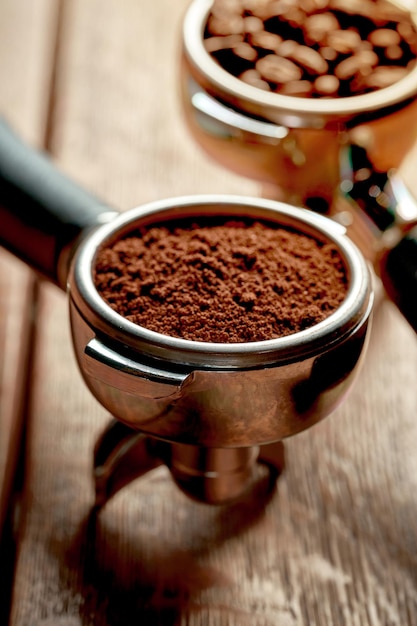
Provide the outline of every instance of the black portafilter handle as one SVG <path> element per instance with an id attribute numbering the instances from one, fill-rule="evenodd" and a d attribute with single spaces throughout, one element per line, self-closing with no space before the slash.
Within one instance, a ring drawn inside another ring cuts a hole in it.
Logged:
<path id="1" fill-rule="evenodd" d="M 101 201 L 83 189 L 60 172 L 46 155 L 28 146 L 13 132 L 5 120 L 0 118 L 0 244 L 50 281 L 65 289 L 67 267 L 60 269 L 60 261 L 64 256 L 69 262 L 71 252 L 79 238 L 93 227 L 105 221 L 105 216 L 116 212 Z"/>

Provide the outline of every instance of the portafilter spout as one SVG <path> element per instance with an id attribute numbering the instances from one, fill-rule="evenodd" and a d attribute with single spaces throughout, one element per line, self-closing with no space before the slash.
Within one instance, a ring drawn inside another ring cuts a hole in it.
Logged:
<path id="1" fill-rule="evenodd" d="M 191 196 L 158 201 L 118 214 L 64 177 L 46 157 L 26 147 L 3 123 L 0 127 L 0 239 L 3 245 L 47 278 L 67 290 L 74 350 L 81 373 L 92 394 L 116 419 L 103 434 L 95 449 L 96 506 L 101 506 L 125 484 L 163 462 L 169 468 L 176 483 L 191 497 L 210 503 L 223 503 L 243 495 L 255 475 L 258 461 L 270 467 L 272 483 L 283 466 L 282 440 L 311 426 L 331 413 L 349 391 L 362 362 L 367 340 L 373 300 L 372 284 L 366 260 L 338 223 L 307 210 L 264 199 L 222 195 Z M 276 339 L 239 343 L 212 343 L 183 339 L 154 332 L 132 322 L 113 310 L 98 293 L 93 278 L 98 250 L 140 228 L 199 219 L 253 219 L 288 228 L 337 247 L 347 278 L 347 292 L 341 304 L 324 320 L 304 330 Z"/>

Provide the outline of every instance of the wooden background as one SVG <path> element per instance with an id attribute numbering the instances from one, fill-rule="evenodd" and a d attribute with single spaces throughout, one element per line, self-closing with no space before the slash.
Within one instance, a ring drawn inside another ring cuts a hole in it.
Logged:
<path id="1" fill-rule="evenodd" d="M 1 519 L 4 535 L 0 566 L 0 623 L 15 626 L 128 626 L 149 624 L 200 626 L 411 626 L 417 625 L 417 338 L 390 303 L 383 301 L 377 309 L 370 346 L 363 372 L 347 401 L 328 420 L 287 442 L 287 467 L 270 502 L 262 510 L 249 501 L 225 509 L 193 503 L 174 487 L 165 467 L 156 470 L 117 495 L 102 512 L 95 537 L 87 521 L 93 499 L 92 446 L 109 418 L 83 385 L 72 354 L 65 295 L 50 285 L 38 283 L 25 266 L 0 250 L 0 503 L 14 513 Z M 187 0 L 156 0 L 149 4 L 134 0 L 0 0 L 0 110 L 29 143 L 48 149 L 57 163 L 69 175 L 122 211 L 152 199 L 199 192 L 258 193 L 258 188 L 210 163 L 188 136 L 181 116 L 177 86 L 179 31 Z M 416 192 L 417 150 L 408 159 L 403 173 Z"/>

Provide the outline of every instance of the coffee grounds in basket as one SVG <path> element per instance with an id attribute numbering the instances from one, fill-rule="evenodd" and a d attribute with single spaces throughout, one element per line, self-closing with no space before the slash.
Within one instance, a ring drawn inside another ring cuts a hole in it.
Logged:
<path id="1" fill-rule="evenodd" d="M 155 226 L 122 239 L 98 252 L 94 274 L 96 288 L 111 308 L 131 322 L 165 335 L 196 341 L 228 343 L 261 341 L 281 337 L 307 329 L 328 317 L 343 302 L 347 289 L 347 278 L 344 264 L 335 245 L 321 242 L 305 234 L 259 222 L 229 221 L 206 225 Z"/>

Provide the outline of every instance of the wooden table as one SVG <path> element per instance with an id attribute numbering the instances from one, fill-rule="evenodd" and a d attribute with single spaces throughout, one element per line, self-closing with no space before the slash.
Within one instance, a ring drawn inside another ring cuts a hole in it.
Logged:
<path id="1" fill-rule="evenodd" d="M 416 626 L 417 614 L 417 338 L 393 306 L 384 299 L 376 311 L 370 346 L 363 371 L 347 401 L 327 420 L 286 443 L 287 467 L 270 502 L 259 511 L 249 502 L 218 508 L 192 502 L 174 486 L 166 468 L 159 468 L 121 492 L 102 511 L 95 537 L 87 521 L 93 501 L 92 448 L 109 417 L 83 385 L 72 354 L 65 294 L 35 278 L 19 261 L 0 251 L 0 493 L 3 510 L 7 501 L 9 514 L 0 519 L 5 536 L 1 557 L 1 623 L 13 626 L 105 626 L 151 624 L 200 626 Z M 136 0 L 2 0 L 0 7 L 0 110 L 29 143 L 49 150 L 60 169 L 122 211 L 152 199 L 199 192 L 259 193 L 255 184 L 227 173 L 206 158 L 189 137 L 182 120 L 177 87 L 179 28 L 188 0 L 160 0 L 146 5 Z M 417 150 L 404 165 L 404 177 L 416 189 Z"/>

